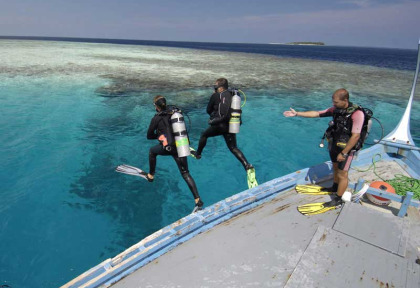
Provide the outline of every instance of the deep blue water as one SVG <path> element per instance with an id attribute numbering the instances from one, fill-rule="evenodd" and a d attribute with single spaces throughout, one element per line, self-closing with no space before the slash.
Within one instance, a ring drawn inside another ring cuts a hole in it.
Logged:
<path id="1" fill-rule="evenodd" d="M 83 44 L 72 49 L 85 51 L 77 66 L 65 62 L 63 71 L 53 65 L 35 61 L 41 53 L 40 48 L 30 47 L 31 58 L 20 67 L 0 72 L 0 157 L 2 161 L 0 177 L 0 285 L 6 284 L 12 287 L 58 287 L 104 260 L 114 256 L 154 232 L 188 214 L 193 206 L 192 198 L 171 157 L 158 157 L 156 180 L 151 184 L 137 177 L 123 175 L 113 171 L 118 164 L 125 163 L 147 169 L 149 147 L 156 144 L 145 137 L 150 120 L 154 113 L 151 98 L 162 90 L 157 83 L 152 91 L 132 91 L 127 95 L 104 97 L 96 91 L 111 81 L 105 77 L 86 77 L 72 78 L 73 69 L 81 67 L 93 48 Z M 280 113 L 292 106 L 301 110 L 327 108 L 330 104 L 330 89 L 308 95 L 307 91 L 280 91 L 269 88 L 247 89 L 248 100 L 243 109 L 243 122 L 237 145 L 256 168 L 258 181 L 262 183 L 308 166 L 329 160 L 327 151 L 317 147 L 329 119 L 284 118 Z M 69 39 L 75 42 L 116 43 L 258 53 L 286 57 L 307 58 L 364 64 L 357 69 L 363 70 L 368 66 L 414 71 L 416 51 L 408 50 L 367 48 L 203 43 L 87 39 Z M 231 155 L 222 138 L 210 138 L 201 160 L 189 159 L 189 168 L 205 204 L 209 205 L 247 189 L 245 173 L 240 163 Z M 180 88 L 164 93 L 168 99 L 178 99 L 191 119 L 190 139 L 196 147 L 201 132 L 207 127 L 207 116 L 204 111 L 211 91 L 206 87 L 187 90 Z M 372 109 L 388 133 L 395 127 L 404 111 L 408 94 L 392 96 L 365 94 L 357 95 L 356 102 Z M 419 105 L 417 99 L 413 106 L 411 128 L 415 140 L 420 138 Z M 369 140 L 380 138 L 380 127 L 375 123 Z M 196 102 L 189 102 L 187 95 L 206 95 Z M 0 64 L 5 62 L 4 56 L 0 54 Z M 122 57 L 122 67 L 128 59 Z M 111 48 L 123 50 L 125 46 Z M 47 40 L 63 40 L 54 37 Z"/>
<path id="2" fill-rule="evenodd" d="M 189 42 L 163 41 L 137 40 L 111 39 L 68 38 L 52 37 L 12 37 L 0 36 L 0 39 L 26 39 L 39 40 L 80 42 L 91 43 L 108 43 L 130 45 L 145 45 L 171 47 L 201 49 L 207 50 L 226 51 L 273 55 L 281 57 L 288 57 L 334 61 L 388 68 L 403 70 L 415 70 L 417 54 L 416 47 L 417 42 L 413 41 L 413 49 L 401 49 L 379 48 L 359 47 L 327 46 L 282 45 L 272 44 L 225 43 Z"/>

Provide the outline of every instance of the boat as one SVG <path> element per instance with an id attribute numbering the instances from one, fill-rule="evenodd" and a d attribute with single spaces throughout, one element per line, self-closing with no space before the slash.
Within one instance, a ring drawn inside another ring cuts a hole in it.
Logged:
<path id="1" fill-rule="evenodd" d="M 395 129 L 374 145 L 359 152 L 352 164 L 353 169 L 349 172 L 350 188 L 357 196 L 354 202 L 346 202 L 341 208 L 318 215 L 306 216 L 300 214 L 295 207 L 304 203 L 329 201 L 329 195 L 302 195 L 295 192 L 296 184 L 332 182 L 332 165 L 329 161 L 288 174 L 232 196 L 200 211 L 184 217 L 152 234 L 113 258 L 104 261 L 62 286 L 63 288 L 86 287 L 240 287 L 248 286 L 290 287 L 420 287 L 420 224 L 419 201 L 413 199 L 413 192 L 408 190 L 404 197 L 371 187 L 367 183 L 377 180 L 378 174 L 387 179 L 396 174 L 402 174 L 416 179 L 420 179 L 420 149 L 415 145 L 410 132 L 410 114 L 416 88 L 420 62 L 420 44 L 419 40 L 417 65 L 411 92 L 405 112 Z M 362 200 L 361 192 L 391 200 L 391 205 L 380 207 Z"/>

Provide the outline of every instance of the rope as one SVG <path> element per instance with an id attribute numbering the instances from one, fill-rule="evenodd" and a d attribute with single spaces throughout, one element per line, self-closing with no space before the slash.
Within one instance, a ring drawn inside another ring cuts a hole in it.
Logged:
<path id="1" fill-rule="evenodd" d="M 396 194 L 402 196 L 406 196 L 407 191 L 413 192 L 413 199 L 420 199 L 420 180 L 413 178 L 400 174 L 395 174 L 393 179 L 387 180 L 384 179 L 376 173 L 376 163 L 380 161 L 382 157 L 381 154 L 377 153 L 372 158 L 372 163 L 367 169 L 363 170 L 355 168 L 350 168 L 359 172 L 366 172 L 372 169 L 373 166 L 373 171 L 376 176 L 383 181 L 391 185 L 395 190 Z M 361 195 L 357 194 L 352 197 L 359 198 L 365 193 L 361 193 Z M 375 159 L 376 156 L 380 156 L 378 160 Z"/>
<path id="2" fill-rule="evenodd" d="M 384 181 L 386 181 L 383 178 L 376 173 L 376 163 L 382 160 L 382 157 L 380 153 L 376 153 L 372 158 L 372 164 L 365 170 L 358 169 L 356 168 L 351 168 L 359 172 L 366 172 L 370 170 L 373 166 L 373 173 L 380 179 Z M 379 159 L 377 160 L 375 160 L 376 155 L 377 156 L 379 156 Z"/>
<path id="3" fill-rule="evenodd" d="M 382 140 L 384 137 L 384 128 L 381 122 L 376 118 L 372 116 L 371 118 L 377 121 L 379 124 L 381 128 L 381 136 L 378 142 Z M 372 143 L 364 142 L 364 145 L 369 145 L 371 146 L 375 144 L 376 143 Z M 368 138 L 369 135 L 368 134 L 366 138 Z"/>
<path id="4" fill-rule="evenodd" d="M 412 178 L 401 174 L 397 174 L 396 173 L 395 178 L 388 180 L 384 181 L 390 184 L 395 190 L 396 194 L 403 196 L 406 196 L 406 192 L 409 191 L 414 193 L 413 198 L 418 199 L 420 199 L 420 180 L 418 179 Z"/>

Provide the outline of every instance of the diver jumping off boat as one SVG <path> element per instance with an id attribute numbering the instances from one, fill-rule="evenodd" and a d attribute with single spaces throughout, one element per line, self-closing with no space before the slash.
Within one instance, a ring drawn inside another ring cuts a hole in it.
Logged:
<path id="1" fill-rule="evenodd" d="M 249 163 L 243 153 L 238 149 L 237 144 L 236 135 L 239 131 L 239 127 L 241 123 L 241 113 L 240 98 L 236 89 L 232 92 L 228 90 L 228 80 L 224 78 L 220 78 L 216 80 L 214 87 L 214 91 L 207 105 L 207 112 L 210 116 L 208 123 L 211 126 L 202 133 L 199 141 L 199 145 L 196 151 L 191 152 L 192 156 L 197 159 L 201 159 L 203 150 L 206 145 L 208 138 L 222 135 L 224 137 L 226 144 L 233 155 L 240 161 L 247 173 L 248 188 L 252 188 L 258 185 L 255 175 L 255 169 L 252 164 Z"/>
<path id="2" fill-rule="evenodd" d="M 368 132 L 368 121 L 370 118 L 362 107 L 349 102 L 349 94 L 347 90 L 342 88 L 335 91 L 332 96 L 333 107 L 322 111 L 310 111 L 298 112 L 291 108 L 282 114 L 286 117 L 297 117 L 297 116 L 309 118 L 324 117 L 333 117 L 333 121 L 327 131 L 328 132 L 327 139 L 329 143 L 329 150 L 330 158 L 333 164 L 334 182 L 332 187 L 327 188 L 325 192 L 334 192 L 332 201 L 323 203 L 324 205 L 311 205 L 313 206 L 303 205 L 298 207 L 299 212 L 306 215 L 312 215 L 326 212 L 342 204 L 342 197 L 348 186 L 348 172 L 355 153 L 362 148 L 365 139 Z M 320 213 L 315 213 L 318 209 Z"/>
<path id="3" fill-rule="evenodd" d="M 154 97 L 153 103 L 157 112 L 152 119 L 147 132 L 147 140 L 157 139 L 160 143 L 150 148 L 149 155 L 149 174 L 136 167 L 125 165 L 121 165 L 117 167 L 116 171 L 122 173 L 138 176 L 147 180 L 153 183 L 156 167 L 156 159 L 158 155 L 165 156 L 172 156 L 174 159 L 183 178 L 187 184 L 195 200 L 195 206 L 192 213 L 202 210 L 204 204 L 200 197 L 194 180 L 189 172 L 187 158 L 190 154 L 189 140 L 181 110 L 175 106 L 167 106 L 165 97 L 158 95 Z"/>

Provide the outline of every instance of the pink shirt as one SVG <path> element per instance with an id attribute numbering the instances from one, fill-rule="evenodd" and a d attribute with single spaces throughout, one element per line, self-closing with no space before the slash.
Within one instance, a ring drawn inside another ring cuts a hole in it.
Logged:
<path id="1" fill-rule="evenodd" d="M 360 134 L 363 126 L 364 120 L 364 114 L 361 110 L 357 110 L 351 116 L 353 124 L 352 127 L 352 134 Z M 319 114 L 327 114 L 332 115 L 334 110 L 336 109 L 334 106 L 322 111 L 318 111 Z"/>

